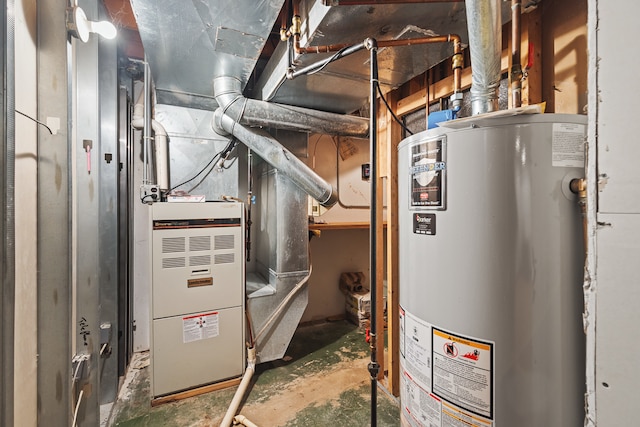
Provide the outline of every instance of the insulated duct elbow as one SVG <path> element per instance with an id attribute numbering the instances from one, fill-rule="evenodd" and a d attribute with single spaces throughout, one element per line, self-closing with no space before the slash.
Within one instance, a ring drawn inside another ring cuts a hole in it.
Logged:
<path id="1" fill-rule="evenodd" d="M 501 45 L 502 41 L 501 30 L 501 15 L 500 0 L 465 0 L 467 19 L 472 72 L 471 102 L 473 115 L 485 113 L 498 110 L 498 91 L 501 74 Z"/>
<path id="2" fill-rule="evenodd" d="M 214 80 L 214 94 L 219 106 L 223 109 L 224 114 L 229 116 L 240 124 L 254 127 L 258 126 L 280 129 L 340 136 L 350 136 L 364 138 L 368 136 L 369 124 L 367 119 L 354 116 L 337 114 L 246 98 L 241 94 L 241 82 L 235 77 L 219 77 Z"/>
<path id="3" fill-rule="evenodd" d="M 264 130 L 245 127 L 238 123 L 232 118 L 224 113 L 223 108 L 218 108 L 214 114 L 213 127 L 217 133 L 231 134 L 271 165 L 287 176 L 304 191 L 319 202 L 323 206 L 330 208 L 338 201 L 337 193 L 333 187 L 301 161 Z"/>

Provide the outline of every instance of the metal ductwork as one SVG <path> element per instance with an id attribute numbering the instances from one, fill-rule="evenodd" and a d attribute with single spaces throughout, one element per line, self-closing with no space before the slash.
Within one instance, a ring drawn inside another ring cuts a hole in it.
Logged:
<path id="1" fill-rule="evenodd" d="M 471 102 L 473 115 L 485 113 L 498 110 L 498 90 L 501 74 L 501 11 L 500 0 L 468 0 L 464 3 L 466 7 L 472 72 Z"/>
<path id="2" fill-rule="evenodd" d="M 257 121 L 266 126 L 275 125 L 266 117 L 260 117 L 259 110 L 256 106 L 269 103 L 244 98 L 240 91 L 240 80 L 230 77 L 215 78 L 214 89 L 216 100 L 220 106 L 215 112 L 212 125 L 215 131 L 220 134 L 231 134 L 254 151 L 267 162 L 287 176 L 302 189 L 324 206 L 329 207 L 333 206 L 338 200 L 337 193 L 334 188 L 301 161 L 274 138 L 265 131 L 258 129 L 252 129 L 241 124 L 244 113 L 249 107 L 253 115 L 253 122 Z M 269 111 L 277 111 L 279 107 L 291 112 L 288 118 L 290 122 L 303 121 L 317 125 L 323 125 L 324 120 L 299 113 L 305 109 L 290 110 L 289 107 L 280 107 L 276 105 L 269 107 Z M 325 115 L 343 117 L 335 114 L 323 113 L 318 112 L 319 115 Z M 326 123 L 326 127 L 335 127 L 337 123 Z M 324 133 L 323 129 L 314 131 Z"/>
<path id="3" fill-rule="evenodd" d="M 369 127 L 369 120 L 365 118 L 355 116 L 331 113 L 252 99 L 246 98 L 241 93 L 242 82 L 234 77 L 219 77 L 214 80 L 214 94 L 219 106 L 224 109 L 224 114 L 229 116 L 242 125 L 253 126 L 262 126 L 288 130 L 344 136 L 351 136 L 363 138 L 368 137 Z"/>

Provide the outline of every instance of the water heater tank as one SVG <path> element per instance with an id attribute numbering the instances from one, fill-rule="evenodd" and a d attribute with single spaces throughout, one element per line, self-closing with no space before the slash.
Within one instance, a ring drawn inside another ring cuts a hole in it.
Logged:
<path id="1" fill-rule="evenodd" d="M 585 383 L 582 282 L 584 258 L 581 217 L 577 197 L 569 189 L 570 180 L 583 177 L 586 116 L 541 114 L 494 118 L 470 118 L 417 134 L 402 141 L 399 147 L 399 162 L 401 417 L 403 426 L 452 427 L 566 427 L 583 425 Z"/>

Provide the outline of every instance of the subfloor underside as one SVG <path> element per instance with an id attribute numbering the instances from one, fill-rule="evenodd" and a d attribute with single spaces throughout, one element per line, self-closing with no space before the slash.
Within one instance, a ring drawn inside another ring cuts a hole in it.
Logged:
<path id="1" fill-rule="evenodd" d="M 370 382 L 367 366 L 369 359 L 368 345 L 365 341 L 364 333 L 345 321 L 339 321 L 303 326 L 296 331 L 285 357 L 281 360 L 258 365 L 249 392 L 240 408 L 239 412 L 260 427 L 295 426 L 315 427 L 340 426 L 354 427 L 371 425 Z M 110 418 L 109 426 L 161 426 L 192 427 L 219 426 L 236 389 L 233 387 L 154 407 L 150 407 L 149 367 L 135 368 L 143 364 L 133 362 Z M 399 410 L 396 402 L 378 388 L 377 417 L 377 426 L 399 426 Z M 137 362 L 144 361 L 144 356 L 137 355 Z"/>

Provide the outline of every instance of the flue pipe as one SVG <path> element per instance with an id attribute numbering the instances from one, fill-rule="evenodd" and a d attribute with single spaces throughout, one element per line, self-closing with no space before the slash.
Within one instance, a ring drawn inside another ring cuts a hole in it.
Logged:
<path id="1" fill-rule="evenodd" d="M 246 98 L 241 93 L 241 82 L 236 77 L 223 77 L 214 78 L 214 94 L 219 106 L 223 108 L 224 114 L 229 116 L 242 125 L 251 126 L 269 127 L 288 130 L 317 133 L 340 136 L 368 137 L 369 125 L 367 118 L 325 112 L 298 107 L 284 105 Z"/>
<path id="2" fill-rule="evenodd" d="M 337 201 L 337 193 L 332 186 L 319 176 L 264 130 L 245 127 L 223 112 L 225 107 L 220 107 L 215 111 L 212 124 L 214 130 L 219 134 L 231 134 L 271 165 L 287 176 L 299 187 L 325 207 L 332 207 Z"/>
<path id="3" fill-rule="evenodd" d="M 480 114 L 498 110 L 498 93 L 501 71 L 501 49 L 500 0 L 467 0 L 465 4 L 467 17 L 472 73 L 471 101 L 472 107 L 472 115 Z"/>
<path id="4" fill-rule="evenodd" d="M 151 117 L 150 126 L 154 132 L 154 152 L 157 180 L 156 184 L 163 190 L 169 190 L 169 177 L 167 132 L 161 124 Z M 146 92 L 145 90 L 139 97 L 135 105 L 131 125 L 136 129 L 146 129 L 142 132 L 147 132 L 142 136 L 145 140 L 145 147 L 151 139 L 148 129 L 149 125 L 145 126 L 145 103 L 149 103 L 149 100 L 142 102 Z M 145 163 L 145 170 L 147 166 Z"/>

